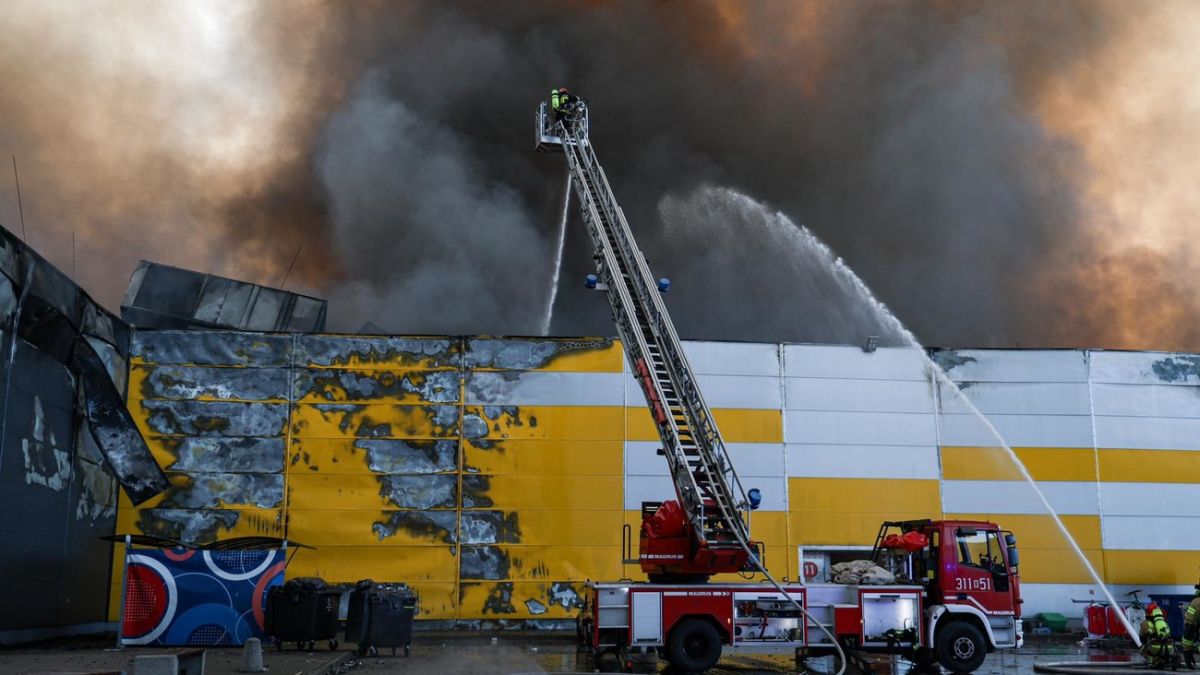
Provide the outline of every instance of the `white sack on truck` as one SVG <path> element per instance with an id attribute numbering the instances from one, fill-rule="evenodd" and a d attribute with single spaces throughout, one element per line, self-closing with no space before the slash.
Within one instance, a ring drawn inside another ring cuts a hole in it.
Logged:
<path id="1" fill-rule="evenodd" d="M 859 560 L 833 564 L 830 569 L 831 577 L 834 583 L 852 585 L 889 585 L 895 583 L 895 577 L 892 573 L 868 560 Z"/>

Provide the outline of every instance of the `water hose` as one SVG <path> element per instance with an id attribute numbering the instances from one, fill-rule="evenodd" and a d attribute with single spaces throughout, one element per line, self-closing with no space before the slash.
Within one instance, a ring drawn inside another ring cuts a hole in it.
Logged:
<path id="1" fill-rule="evenodd" d="M 1047 675 L 1114 675 L 1123 671 L 1134 670 L 1140 673 L 1171 673 L 1176 671 L 1161 669 L 1148 669 L 1145 661 L 1132 661 L 1104 662 L 1095 661 L 1035 663 L 1033 669 L 1035 673 Z"/>

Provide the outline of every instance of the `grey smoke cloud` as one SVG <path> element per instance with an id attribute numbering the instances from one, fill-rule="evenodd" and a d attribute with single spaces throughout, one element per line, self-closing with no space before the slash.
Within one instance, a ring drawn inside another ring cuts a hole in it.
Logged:
<path id="1" fill-rule="evenodd" d="M 838 272 L 836 256 L 791 218 L 734 191 L 706 186 L 682 195 L 668 195 L 661 200 L 658 211 L 663 224 L 656 247 L 690 250 L 691 256 L 665 261 L 658 270 L 673 279 L 668 301 L 671 307 L 712 307 L 710 312 L 689 312 L 692 333 L 738 340 L 792 340 L 801 332 L 807 341 L 822 343 L 850 342 L 862 344 L 868 336 L 879 337 L 883 345 L 908 345 L 906 341 L 863 294 Z M 722 278 L 720 283 L 710 283 L 706 277 L 715 271 Z"/>
<path id="2" fill-rule="evenodd" d="M 332 117 L 320 139 L 315 157 L 320 183 L 327 194 L 332 241 L 351 280 L 334 288 L 330 318 L 343 324 L 366 319 L 384 329 L 417 333 L 510 332 L 535 334 L 541 318 L 539 295 L 546 293 L 550 252 L 517 192 L 480 174 L 473 148 L 453 130 L 420 117 L 401 100 L 388 93 L 383 72 L 367 73 L 342 110 Z"/>

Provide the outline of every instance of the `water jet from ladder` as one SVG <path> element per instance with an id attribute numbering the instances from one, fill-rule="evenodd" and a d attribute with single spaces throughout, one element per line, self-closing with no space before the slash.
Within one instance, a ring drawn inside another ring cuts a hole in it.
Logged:
<path id="1" fill-rule="evenodd" d="M 563 258 L 566 228 L 568 220 L 571 189 L 571 177 L 568 171 L 566 180 L 557 241 L 557 249 L 552 277 L 541 329 L 541 336 L 549 336 L 554 304 L 556 299 Z"/>
<path id="2" fill-rule="evenodd" d="M 968 411 L 978 419 L 1026 483 L 1033 491 L 1038 500 L 1112 607 L 1120 607 L 1107 587 L 1023 463 L 992 423 L 975 405 L 939 365 L 930 358 L 927 351 L 907 328 L 871 291 L 852 269 L 810 231 L 779 212 L 773 212 L 765 205 L 743 194 L 729 188 L 703 188 L 708 194 L 704 197 L 724 200 L 737 208 L 757 212 L 761 221 L 786 237 L 797 253 L 808 253 L 824 265 L 840 287 L 853 297 L 868 306 L 885 328 L 894 333 L 904 343 L 918 352 L 930 377 L 955 395 Z M 1140 647 L 1141 643 L 1137 629 L 1133 627 L 1123 611 L 1116 614 L 1135 643 Z"/>

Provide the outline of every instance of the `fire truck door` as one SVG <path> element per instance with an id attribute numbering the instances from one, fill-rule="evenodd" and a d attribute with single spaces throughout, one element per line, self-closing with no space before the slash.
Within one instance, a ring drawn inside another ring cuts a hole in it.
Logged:
<path id="1" fill-rule="evenodd" d="M 955 548 L 958 560 L 955 573 L 944 580 L 945 600 L 949 602 L 955 599 L 958 604 L 972 604 L 986 612 L 1012 612 L 1007 565 L 998 532 L 961 528 L 956 531 Z"/>

